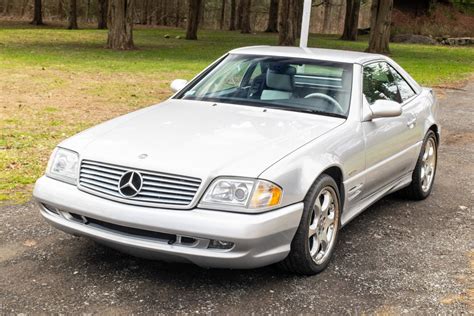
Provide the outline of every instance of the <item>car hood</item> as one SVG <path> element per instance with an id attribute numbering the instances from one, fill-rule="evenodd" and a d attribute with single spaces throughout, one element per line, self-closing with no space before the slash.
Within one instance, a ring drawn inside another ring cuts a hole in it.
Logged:
<path id="1" fill-rule="evenodd" d="M 80 152 L 81 159 L 87 159 L 140 169 L 208 179 L 220 175 L 230 176 L 257 177 L 266 169 L 277 161 L 298 148 L 343 123 L 344 119 L 305 113 L 246 106 L 183 100 L 168 100 L 163 103 L 149 107 L 101 124 L 64 141 L 60 146 Z"/>

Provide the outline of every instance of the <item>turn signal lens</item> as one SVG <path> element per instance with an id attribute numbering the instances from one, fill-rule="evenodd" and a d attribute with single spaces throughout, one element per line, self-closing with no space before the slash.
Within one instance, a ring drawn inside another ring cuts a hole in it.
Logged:
<path id="1" fill-rule="evenodd" d="M 250 203 L 250 208 L 260 208 L 271 207 L 279 205 L 281 200 L 282 192 L 281 188 L 270 182 L 262 180 L 258 181 L 258 182 Z"/>

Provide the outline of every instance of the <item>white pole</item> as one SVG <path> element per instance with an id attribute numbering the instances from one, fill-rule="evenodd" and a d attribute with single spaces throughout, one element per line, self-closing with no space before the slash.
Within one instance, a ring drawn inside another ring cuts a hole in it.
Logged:
<path id="1" fill-rule="evenodd" d="M 304 5 L 303 9 L 301 30 L 300 39 L 300 47 L 305 48 L 306 48 L 308 43 L 309 27 L 310 22 L 311 10 L 312 0 L 304 0 Z"/>

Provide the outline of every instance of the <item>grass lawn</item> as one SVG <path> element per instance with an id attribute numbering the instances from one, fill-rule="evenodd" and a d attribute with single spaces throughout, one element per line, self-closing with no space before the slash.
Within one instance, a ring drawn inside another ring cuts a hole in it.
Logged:
<path id="1" fill-rule="evenodd" d="M 102 121 L 160 101 L 170 95 L 168 87 L 173 78 L 189 79 L 215 59 L 232 48 L 250 45 L 271 45 L 276 43 L 276 35 L 262 33 L 243 36 L 237 32 L 209 31 L 199 31 L 199 42 L 174 38 L 185 33 L 179 29 L 137 29 L 134 34 L 138 50 L 122 52 L 103 49 L 107 35 L 106 31 L 90 29 L 74 31 L 66 30 L 52 26 L 48 27 L 32 28 L 27 23 L 0 22 L 0 203 L 10 203 L 23 202 L 30 198 L 33 183 L 44 171 L 50 152 L 59 141 L 77 132 Z M 474 70 L 474 47 L 463 48 L 397 44 L 391 44 L 392 56 L 423 85 L 454 85 L 467 78 Z M 336 36 L 315 36 L 310 37 L 310 46 L 364 51 L 367 45 L 365 37 L 357 42 L 346 42 L 338 40 Z M 169 33 L 169 40 L 163 37 Z"/>

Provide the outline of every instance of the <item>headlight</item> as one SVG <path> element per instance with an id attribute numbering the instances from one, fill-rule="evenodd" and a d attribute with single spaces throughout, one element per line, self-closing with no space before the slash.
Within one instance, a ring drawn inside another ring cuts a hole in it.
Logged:
<path id="1" fill-rule="evenodd" d="M 247 210 L 255 210 L 271 208 L 279 205 L 281 200 L 282 193 L 282 189 L 276 185 L 268 181 L 262 180 L 226 178 L 225 178 L 221 178 L 214 181 L 207 190 L 200 204 L 205 207 L 216 208 L 226 210 L 234 210 L 238 211 Z"/>
<path id="2" fill-rule="evenodd" d="M 63 181 L 68 183 L 75 184 L 77 179 L 77 173 L 79 162 L 79 157 L 76 152 L 61 148 L 57 147 L 53 153 L 48 164 L 47 171 L 47 175 L 52 178 Z"/>

